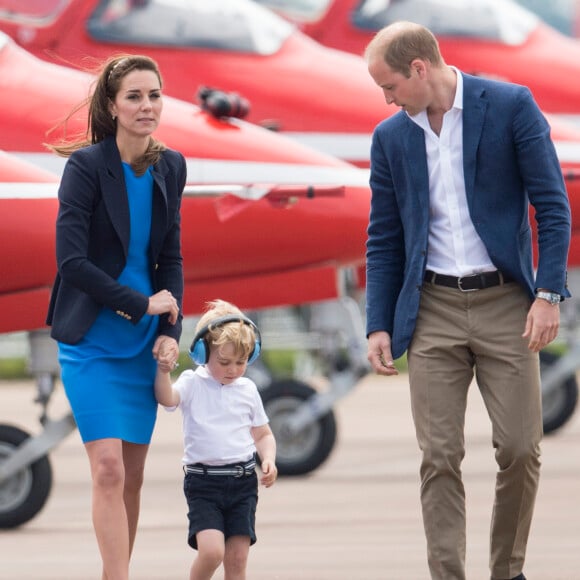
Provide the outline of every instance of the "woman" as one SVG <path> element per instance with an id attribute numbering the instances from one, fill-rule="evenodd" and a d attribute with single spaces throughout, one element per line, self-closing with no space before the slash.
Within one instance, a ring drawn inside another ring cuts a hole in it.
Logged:
<path id="1" fill-rule="evenodd" d="M 51 335 L 58 341 L 63 383 L 90 462 L 93 490 L 92 509 L 93 523 L 103 563 L 103 580 L 127 580 L 130 556 L 136 535 L 145 462 L 156 418 L 157 405 L 154 393 L 156 359 L 161 348 L 170 356 L 170 363 L 176 365 L 181 327 L 183 279 L 180 239 L 180 202 L 186 179 L 186 165 L 182 154 L 166 148 L 151 136 L 159 123 L 162 108 L 161 77 L 156 63 L 145 56 L 119 56 L 106 61 L 89 102 L 88 131 L 83 139 L 51 148 L 68 158 L 60 186 L 56 234 L 57 272 L 46 323 L 52 326 Z"/>

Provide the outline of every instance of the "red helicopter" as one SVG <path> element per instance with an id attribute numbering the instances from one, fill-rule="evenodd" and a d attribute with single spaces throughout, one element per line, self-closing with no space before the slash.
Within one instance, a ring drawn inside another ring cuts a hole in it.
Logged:
<path id="1" fill-rule="evenodd" d="M 256 0 L 259 4 L 269 7 L 298 26 L 300 30 L 323 45 L 358 55 L 362 55 L 368 43 L 379 29 L 397 20 L 409 20 L 428 26 L 437 37 L 442 54 L 447 62 L 468 73 L 506 80 L 529 87 L 538 103 L 545 112 L 580 117 L 580 92 L 578 84 L 568 80 L 580 76 L 580 42 L 563 35 L 539 19 L 537 15 L 513 0 L 478 0 L 467 2 L 460 0 L 316 0 L 309 2 L 298 0 Z M 542 2 L 544 9 L 549 5 L 554 9 L 555 2 Z"/>
<path id="2" fill-rule="evenodd" d="M 355 299 L 343 294 L 343 284 L 353 269 L 364 264 L 364 241 L 369 208 L 368 172 L 273 132 L 238 119 L 216 116 L 199 107 L 165 96 L 162 122 L 155 136 L 185 155 L 188 166 L 188 181 L 182 206 L 182 237 L 185 282 L 184 315 L 197 316 L 207 300 L 217 297 L 231 300 L 246 310 L 309 304 L 311 309 L 349 308 Z M 42 143 L 59 139 L 63 130 L 49 131 L 88 95 L 93 75 L 39 60 L 0 32 L 0 236 L 2 275 L 0 282 L 0 333 L 28 331 L 30 346 L 29 370 L 37 377 L 38 400 L 43 406 L 41 434 L 31 437 L 16 426 L 0 424 L 0 528 L 18 526 L 33 517 L 44 505 L 52 483 L 48 452 L 76 428 L 70 413 L 56 421 L 47 416 L 47 406 L 59 372 L 53 343 L 44 324 L 49 292 L 56 271 L 54 240 L 58 182 L 65 160 L 47 152 Z M 279 471 L 292 475 L 312 471 L 328 457 L 336 441 L 336 424 L 331 405 L 367 371 L 363 347 L 359 358 L 346 368 L 328 370 L 329 385 L 341 378 L 341 390 L 330 396 L 299 380 L 265 378 L 261 392 L 279 441 Z M 66 126 L 71 135 L 86 131 L 86 112 L 78 112 Z M 342 352 L 344 328 L 333 328 L 333 351 Z M 321 337 L 326 331 L 321 325 L 310 327 L 309 337 Z M 358 328 L 350 334 L 364 342 L 364 332 Z M 351 345 L 347 354 L 358 357 Z"/>
<path id="3" fill-rule="evenodd" d="M 187 157 L 189 184 L 222 185 L 221 189 L 204 189 L 185 198 L 183 243 L 186 289 L 184 305 L 188 314 L 199 313 L 207 296 L 213 296 L 218 288 L 230 283 L 229 297 L 243 308 L 274 306 L 337 297 L 336 276 L 326 275 L 333 267 L 364 264 L 364 242 L 369 203 L 368 177 L 366 172 L 282 136 L 236 119 L 217 119 L 196 106 L 165 97 L 164 116 L 156 136 Z M 0 103 L 0 149 L 12 152 L 59 175 L 65 160 L 48 153 L 42 142 L 62 136 L 62 129 L 47 134 L 88 92 L 93 76 L 65 67 L 50 65 L 32 56 L 2 34 L 3 44 L 0 48 L 1 86 Z M 27 273 L 15 265 L 3 282 L 28 287 L 47 287 L 53 282 L 52 247 L 44 247 L 38 253 L 34 239 L 19 252 L 25 252 L 34 265 Z M 13 222 L 5 209 L 1 218 L 5 224 L 0 233 L 0 242 L 7 245 L 23 224 Z M 19 315 L 6 311 L 0 323 L 0 333 L 20 329 Z M 86 128 L 86 110 L 68 122 L 68 134 L 82 133 Z M 228 236 L 214 236 L 215 251 L 209 253 L 203 242 L 209 233 L 221 228 L 228 232 Z M 25 329 L 43 326 L 43 319 L 39 319 Z M 229 191 L 223 185 L 242 185 Z M 239 255 L 239 247 L 245 248 L 243 260 Z M 22 283 L 17 280 L 25 276 L 31 278 Z M 284 205 L 289 211 L 279 211 Z M 47 219 L 47 229 L 53 226 Z"/>
<path id="4" fill-rule="evenodd" d="M 42 59 L 87 70 L 97 60 L 118 52 L 141 52 L 156 58 L 163 72 L 166 93 L 186 101 L 195 100 L 200 84 L 245 96 L 251 104 L 247 120 L 282 132 L 333 155 L 367 168 L 369 162 L 370 134 L 378 122 L 398 109 L 386 104 L 368 74 L 360 55 L 373 32 L 390 18 L 420 18 L 438 31 L 442 49 L 449 62 L 468 72 L 505 78 L 530 86 L 542 108 L 549 113 L 580 114 L 577 83 L 569 81 L 580 77 L 580 44 L 553 31 L 522 8 L 507 1 L 480 0 L 467 3 L 457 0 L 310 0 L 261 0 L 300 21 L 299 27 L 319 42 L 314 42 L 298 28 L 262 6 L 248 0 L 84 0 L 2 0 L 0 8 L 0 28 L 28 50 Z M 580 152 L 576 149 L 574 162 L 580 163 Z M 555 134 L 561 129 L 553 122 Z"/>
<path id="5" fill-rule="evenodd" d="M 433 28 L 446 26 L 438 36 L 443 52 L 451 63 L 468 72 L 497 76 L 530 86 L 543 109 L 557 114 L 580 114 L 580 100 L 577 84 L 567 79 L 580 77 L 580 43 L 561 36 L 511 0 L 486 0 L 465 4 L 459 0 L 317 0 L 306 3 L 299 0 L 216 0 L 210 3 L 200 0 L 68 0 L 4 0 L 0 9 L 0 29 L 39 58 L 84 69 L 116 52 L 143 52 L 157 59 L 163 72 L 166 93 L 188 102 L 199 94 L 200 86 L 214 87 L 249 98 L 247 120 L 275 129 L 302 142 L 363 167 L 369 167 L 370 135 L 377 122 L 399 110 L 395 105 L 387 106 L 368 74 L 364 60 L 343 50 L 361 54 L 375 31 L 392 18 L 423 18 Z M 580 197 L 580 130 L 549 114 L 552 130 L 572 200 Z M 259 3 L 270 6 L 295 22 L 320 45 Z M 572 245 L 571 263 L 580 263 L 580 246 Z M 465 17 L 464 10 L 481 10 L 487 18 Z M 321 44 L 342 49 L 336 51 Z"/>
<path id="6" fill-rule="evenodd" d="M 0 6 L 0 28 L 22 46 L 40 58 L 89 71 L 96 60 L 100 62 L 113 53 L 145 53 L 157 61 L 163 74 L 165 93 L 189 102 L 196 99 L 200 85 L 240 94 L 252 104 L 246 120 L 293 136 L 301 141 L 349 161 L 368 166 L 369 131 L 385 113 L 384 101 L 373 85 L 360 58 L 324 47 L 314 42 L 276 14 L 248 0 L 171 0 L 38 0 L 24 3 L 19 0 L 3 0 Z"/>

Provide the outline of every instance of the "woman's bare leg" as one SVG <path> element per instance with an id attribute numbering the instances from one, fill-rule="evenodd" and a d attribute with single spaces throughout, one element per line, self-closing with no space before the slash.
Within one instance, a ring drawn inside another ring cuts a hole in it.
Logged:
<path id="1" fill-rule="evenodd" d="M 129 536 L 129 554 L 132 553 L 136 535 L 140 510 L 140 503 L 141 491 L 143 484 L 145 463 L 147 455 L 149 449 L 149 445 L 142 445 L 123 442 L 123 459 L 125 472 L 124 495 L 124 502 L 127 516 Z"/>
<path id="2" fill-rule="evenodd" d="M 92 479 L 92 514 L 93 524 L 103 563 L 103 579 L 110 580 L 128 580 L 130 550 L 127 514 L 123 497 L 125 475 L 123 461 L 122 442 L 117 439 L 100 439 L 85 444 L 90 463 Z"/>

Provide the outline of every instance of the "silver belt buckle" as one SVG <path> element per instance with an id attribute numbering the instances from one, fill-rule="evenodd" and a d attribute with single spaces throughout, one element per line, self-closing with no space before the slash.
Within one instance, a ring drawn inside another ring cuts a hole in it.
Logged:
<path id="1" fill-rule="evenodd" d="M 469 292 L 473 292 L 478 290 L 478 288 L 468 289 L 464 289 L 462 286 L 462 284 L 463 278 L 469 278 L 474 276 L 465 276 L 467 277 L 459 277 L 458 280 L 458 289 L 462 292 L 466 293 Z"/>
<path id="2" fill-rule="evenodd" d="M 236 473 L 235 477 L 238 478 L 244 476 L 245 472 L 245 468 L 242 466 L 238 465 L 237 467 L 236 465 Z"/>

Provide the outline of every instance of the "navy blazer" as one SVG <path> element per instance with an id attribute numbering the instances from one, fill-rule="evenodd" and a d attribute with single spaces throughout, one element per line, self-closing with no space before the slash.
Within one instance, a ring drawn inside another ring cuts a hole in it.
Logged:
<path id="1" fill-rule="evenodd" d="M 114 137 L 109 137 L 101 142 L 76 151 L 69 158 L 64 170 L 59 190 L 59 208 L 56 226 L 56 249 L 58 270 L 52 292 L 47 319 L 53 338 L 64 343 L 75 344 L 80 341 L 91 326 L 104 306 L 135 324 L 146 314 L 150 297 L 116 281 L 126 264 L 130 232 L 129 206 L 121 159 Z M 181 308 L 183 293 L 183 277 L 180 238 L 180 210 L 182 195 L 186 180 L 186 164 L 182 154 L 172 150 L 165 150 L 152 172 L 154 181 L 149 252 L 149 266 L 154 292 L 164 289 L 170 290 Z M 173 326 L 168 321 L 168 313 L 160 316 L 158 333 L 180 340 L 182 315 Z"/>
<path id="2" fill-rule="evenodd" d="M 566 297 L 570 295 L 566 286 L 566 268 L 571 226 L 570 208 L 560 166 L 550 134 L 550 128 L 528 89 L 521 86 L 483 79 L 463 74 L 464 85 L 463 106 L 463 163 L 467 202 L 471 219 L 495 266 L 520 284 L 533 300 L 536 288 L 547 288 Z M 372 193 L 367 245 L 367 335 L 375 331 L 386 331 L 391 335 L 392 357 L 397 358 L 405 352 L 414 333 L 427 257 L 429 214 L 429 183 L 424 131 L 401 111 L 377 125 L 372 138 L 370 182 Z M 538 228 L 539 261 L 536 276 L 533 271 L 531 226 L 529 220 L 529 202 L 534 207 Z"/>

